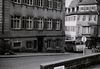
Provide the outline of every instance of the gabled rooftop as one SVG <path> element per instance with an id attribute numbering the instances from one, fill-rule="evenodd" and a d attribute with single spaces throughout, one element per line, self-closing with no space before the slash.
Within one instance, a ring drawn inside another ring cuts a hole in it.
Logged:
<path id="1" fill-rule="evenodd" d="M 78 0 L 72 0 L 72 1 L 69 6 L 70 7 L 76 7 L 78 4 Z"/>
<path id="2" fill-rule="evenodd" d="M 93 4 L 97 4 L 99 0 L 81 0 L 83 1 L 79 2 L 79 5 L 88 5 Z"/>
<path id="3" fill-rule="evenodd" d="M 100 0 L 81 0 L 81 3 L 80 1 L 79 3 L 80 0 L 72 0 L 71 4 L 70 2 L 69 9 L 71 7 L 75 7 L 79 5 L 87 5 L 96 4 L 100 4 Z"/>

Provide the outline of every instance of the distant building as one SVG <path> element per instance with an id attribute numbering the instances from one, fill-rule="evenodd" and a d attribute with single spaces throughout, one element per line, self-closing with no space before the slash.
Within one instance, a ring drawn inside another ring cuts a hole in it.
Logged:
<path id="1" fill-rule="evenodd" d="M 64 35 L 64 20 L 65 2 L 64 0 L 0 0 L 0 38 L 9 41 L 13 50 L 18 51 L 30 51 L 41 52 L 45 52 L 50 50 L 52 51 L 61 50 L 63 49 Z"/>
<path id="2" fill-rule="evenodd" d="M 66 8 L 66 11 L 65 24 L 67 30 L 65 31 L 67 32 L 66 35 L 69 35 L 71 31 L 68 31 L 68 29 L 70 29 L 74 27 L 73 35 L 75 36 L 73 36 L 72 36 L 72 32 L 71 35 L 72 37 L 74 37 L 76 40 L 81 38 L 82 36 L 86 36 L 88 39 L 89 40 L 93 39 L 100 36 L 100 30 L 99 32 L 100 27 L 99 26 L 100 22 L 99 24 L 100 20 L 99 22 L 100 18 L 99 14 L 100 10 L 100 1 L 98 0 L 73 0 L 70 5 L 70 6 Z"/>
<path id="3" fill-rule="evenodd" d="M 66 9 L 65 18 L 65 31 L 66 39 L 69 40 L 75 40 L 77 35 L 77 19 L 78 15 L 76 13 L 78 10 L 78 5 L 77 7 L 78 3 L 78 0 L 73 0 L 69 6 L 69 7 L 66 8 L 65 11 Z"/>

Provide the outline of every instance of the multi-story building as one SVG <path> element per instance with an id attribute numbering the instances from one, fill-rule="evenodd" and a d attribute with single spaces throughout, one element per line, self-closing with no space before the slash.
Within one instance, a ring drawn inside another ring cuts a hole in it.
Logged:
<path id="1" fill-rule="evenodd" d="M 76 31 L 77 25 L 77 14 L 74 13 L 77 12 L 78 8 L 77 6 L 78 4 L 78 0 L 73 0 L 69 6 L 70 7 L 68 7 L 64 10 L 66 11 L 65 16 L 66 14 L 65 19 L 65 28 L 66 40 L 75 40 L 77 35 L 76 36 L 77 32 L 76 34 L 77 29 Z"/>
<path id="2" fill-rule="evenodd" d="M 0 33 L 0 38 L 9 41 L 13 50 L 20 51 L 30 51 L 43 52 L 51 50 L 61 50 L 63 49 L 64 35 L 64 28 L 63 30 L 64 24 L 64 10 L 65 4 L 64 6 L 65 1 L 63 0 L 0 0 L 0 29 L 1 35 Z"/>
<path id="3" fill-rule="evenodd" d="M 66 20 L 66 23 L 65 21 L 67 27 L 70 23 L 70 25 L 72 28 L 74 24 L 75 28 L 74 31 L 75 29 L 74 33 L 75 32 L 74 36 L 75 35 L 74 37 L 77 39 L 80 37 L 85 36 L 87 37 L 88 41 L 90 41 L 90 42 L 87 43 L 91 44 L 91 41 L 93 39 L 97 37 L 99 38 L 100 33 L 99 32 L 99 22 L 100 18 L 99 14 L 100 10 L 100 1 L 98 0 L 73 0 L 69 7 L 67 8 L 66 9 L 66 18 L 65 16 Z"/>

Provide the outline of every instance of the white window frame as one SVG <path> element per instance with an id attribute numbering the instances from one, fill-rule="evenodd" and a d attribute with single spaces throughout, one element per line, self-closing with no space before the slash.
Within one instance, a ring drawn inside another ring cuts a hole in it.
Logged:
<path id="1" fill-rule="evenodd" d="M 29 5 L 33 6 L 33 0 L 27 0 L 27 5 Z"/>
<path id="2" fill-rule="evenodd" d="M 11 16 L 14 17 L 10 19 L 13 21 L 13 28 L 11 29 L 21 29 L 21 17 L 19 16 Z M 19 18 L 18 19 L 18 17 L 19 17 Z M 20 22 L 17 22 L 18 21 Z M 11 22 L 11 24 L 12 24 L 12 23 Z"/>
<path id="3" fill-rule="evenodd" d="M 33 42 L 30 40 L 31 41 L 26 41 L 26 48 L 29 49 L 33 49 L 32 44 L 33 46 Z M 27 42 L 31 42 L 31 44 L 32 42 L 31 47 L 27 47 Z"/>
<path id="4" fill-rule="evenodd" d="M 14 48 L 21 48 L 22 46 L 22 41 L 16 40 L 18 41 L 13 41 L 12 47 L 13 46 Z M 18 43 L 19 41 L 21 43 L 20 46 L 16 47 L 14 45 L 14 43 Z"/>
<path id="5" fill-rule="evenodd" d="M 44 24 L 43 18 L 39 18 L 38 21 L 38 30 L 43 30 Z"/>
<path id="6" fill-rule="evenodd" d="M 52 9 L 53 7 L 53 0 L 48 0 L 48 9 Z"/>
<path id="7" fill-rule="evenodd" d="M 61 2 L 57 1 L 57 10 L 61 10 Z"/>
<path id="8" fill-rule="evenodd" d="M 60 30 L 61 28 L 61 24 L 60 20 L 56 20 L 56 30 Z"/>
<path id="9" fill-rule="evenodd" d="M 51 48 L 52 46 L 51 41 L 53 40 L 49 39 L 47 41 L 47 48 Z"/>
<path id="10" fill-rule="evenodd" d="M 82 34 L 90 34 L 91 28 L 90 26 L 83 26 L 82 30 Z"/>
<path id="11" fill-rule="evenodd" d="M 47 19 L 47 30 L 52 30 L 53 26 L 52 27 L 53 22 L 52 24 L 52 19 Z"/>
<path id="12" fill-rule="evenodd" d="M 33 18 L 31 17 L 27 17 L 26 22 L 26 29 L 30 29 L 28 30 L 33 29 Z"/>
<path id="13" fill-rule="evenodd" d="M 15 3 L 17 3 L 21 4 L 21 0 L 11 0 Z"/>
<path id="14" fill-rule="evenodd" d="M 38 2 L 38 6 L 41 7 L 43 7 L 44 3 L 44 0 L 39 0 Z"/>

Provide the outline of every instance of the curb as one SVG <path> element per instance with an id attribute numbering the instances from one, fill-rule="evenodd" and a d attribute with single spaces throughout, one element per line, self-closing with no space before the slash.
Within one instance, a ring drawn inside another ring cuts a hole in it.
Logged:
<path id="1" fill-rule="evenodd" d="M 18 55 L 0 55 L 0 58 L 15 58 L 26 57 L 30 57 L 43 56 L 54 56 L 65 55 L 69 55 L 69 53 L 57 53 L 53 54 L 55 53 L 43 54 L 45 53 L 38 54 L 34 53 L 36 54 L 29 54 L 25 55 L 25 54 L 20 55 L 22 54 Z"/>

